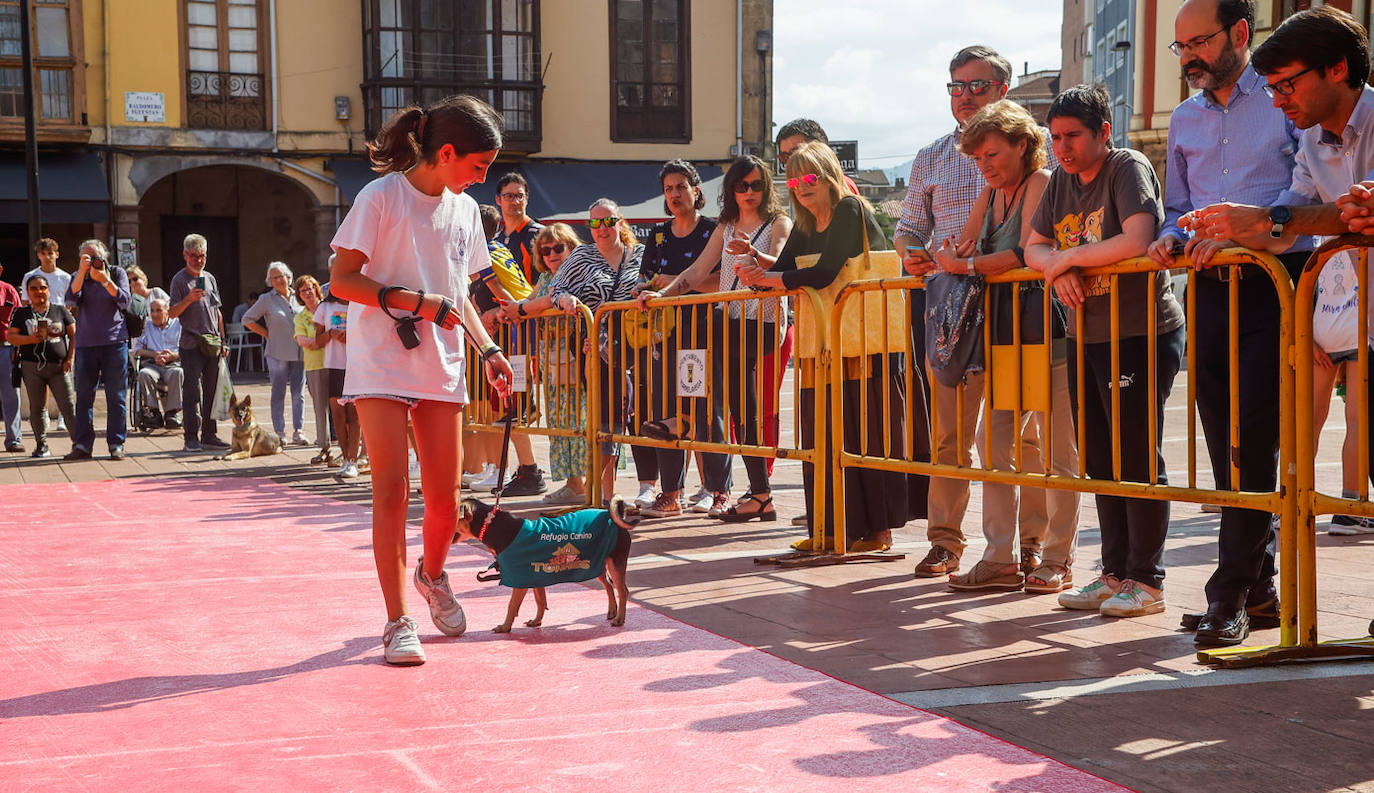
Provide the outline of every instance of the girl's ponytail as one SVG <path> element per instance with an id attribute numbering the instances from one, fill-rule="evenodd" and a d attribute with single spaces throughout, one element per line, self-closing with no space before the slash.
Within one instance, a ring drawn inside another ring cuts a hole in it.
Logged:
<path id="1" fill-rule="evenodd" d="M 445 145 L 451 145 L 460 157 L 476 152 L 492 151 L 502 148 L 502 117 L 484 101 L 469 95 L 453 95 L 423 109 L 414 105 L 400 110 L 385 123 L 368 147 L 374 170 L 380 173 L 405 172 L 420 162 L 433 162 L 436 154 Z"/>

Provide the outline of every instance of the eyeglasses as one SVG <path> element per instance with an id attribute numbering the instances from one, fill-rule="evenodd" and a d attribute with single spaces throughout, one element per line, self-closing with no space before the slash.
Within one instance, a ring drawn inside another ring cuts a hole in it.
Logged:
<path id="1" fill-rule="evenodd" d="M 588 222 L 589 227 L 594 230 L 603 227 L 614 227 L 622 218 L 611 216 L 604 218 L 591 218 Z"/>
<path id="2" fill-rule="evenodd" d="M 566 247 L 564 243 L 556 243 L 556 244 L 544 246 L 539 246 L 538 250 L 541 256 L 544 257 L 565 253 Z"/>
<path id="3" fill-rule="evenodd" d="M 1309 72 L 1313 71 L 1317 67 L 1308 67 L 1287 78 L 1262 86 L 1266 95 L 1272 99 L 1276 94 L 1285 96 L 1289 96 L 1293 94 L 1295 90 L 1295 83 L 1296 79 Z"/>
<path id="4" fill-rule="evenodd" d="M 982 79 L 969 81 L 950 81 L 946 86 L 950 96 L 955 97 L 962 96 L 966 90 L 972 95 L 977 96 L 985 94 L 989 88 L 995 85 L 1000 86 L 1005 84 L 1004 82 L 983 80 Z"/>
<path id="5" fill-rule="evenodd" d="M 1167 46 L 1176 56 L 1181 56 L 1184 51 L 1196 52 L 1202 48 L 1207 42 L 1216 36 L 1228 31 L 1235 22 L 1209 35 L 1194 37 L 1186 42 L 1174 41 Z"/>
<path id="6" fill-rule="evenodd" d="M 803 175 L 799 178 L 794 177 L 787 180 L 787 185 L 789 189 L 797 189 L 800 184 L 804 183 L 808 185 L 815 185 L 819 178 L 817 174 L 813 173 Z"/>
<path id="7" fill-rule="evenodd" d="M 761 194 L 764 190 L 764 179 L 749 181 L 742 181 L 735 183 L 733 189 L 735 193 L 742 194 L 751 191 Z"/>
<path id="8" fill-rule="evenodd" d="M 512 201 L 523 201 L 527 200 L 527 195 L 522 192 L 520 193 L 499 193 L 499 197 Z"/>

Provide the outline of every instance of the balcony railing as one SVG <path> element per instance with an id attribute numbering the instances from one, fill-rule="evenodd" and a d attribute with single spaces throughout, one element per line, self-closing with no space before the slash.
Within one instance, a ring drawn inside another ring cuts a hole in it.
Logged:
<path id="1" fill-rule="evenodd" d="M 267 117 L 263 75 L 220 72 L 188 71 L 187 76 L 188 115 L 187 124 L 192 128 L 253 131 L 266 129 Z"/>

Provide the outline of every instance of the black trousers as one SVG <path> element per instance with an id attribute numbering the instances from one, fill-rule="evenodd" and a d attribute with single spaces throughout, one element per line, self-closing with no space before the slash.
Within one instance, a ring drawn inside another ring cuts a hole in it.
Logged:
<path id="1" fill-rule="evenodd" d="M 1217 487 L 1259 492 L 1273 491 L 1277 483 L 1279 449 L 1280 311 L 1272 280 L 1260 269 L 1248 266 L 1239 282 L 1240 321 L 1238 383 L 1240 445 L 1235 454 L 1240 482 L 1232 483 L 1230 469 L 1229 284 L 1201 277 L 1192 280 L 1196 293 L 1196 348 L 1197 406 Z M 1208 602 L 1261 603 L 1274 596 L 1276 515 L 1260 510 L 1223 508 L 1218 547 L 1218 567 L 1205 586 Z M 1279 258 L 1291 274 L 1299 274 L 1307 254 L 1286 254 Z"/>
<path id="2" fill-rule="evenodd" d="M 199 438 L 215 438 L 217 428 L 215 420 L 210 417 L 219 377 L 219 359 L 205 356 L 197 347 L 180 349 L 184 375 L 182 390 L 183 420 L 184 439 L 188 442 L 195 442 Z"/>
<path id="3" fill-rule="evenodd" d="M 1166 468 L 1162 452 L 1164 407 L 1181 364 L 1186 340 L 1185 328 L 1179 328 L 1156 338 L 1157 379 L 1153 393 L 1148 387 L 1148 336 L 1130 337 L 1119 341 L 1121 478 L 1126 481 L 1150 482 L 1149 467 L 1152 455 L 1157 465 L 1156 483 L 1167 484 Z M 1168 529 L 1170 501 L 1105 495 L 1095 496 L 1101 527 L 1103 573 L 1122 579 L 1129 579 L 1159 589 L 1164 581 L 1163 552 Z M 1079 410 L 1076 384 L 1081 376 L 1085 383 L 1082 413 L 1084 444 L 1081 451 L 1088 476 L 1097 479 L 1114 479 L 1113 455 L 1111 342 L 1084 344 L 1084 371 L 1078 371 L 1076 352 L 1069 350 L 1069 391 L 1077 422 Z M 1151 398 L 1157 408 L 1156 445 L 1150 446 L 1148 412 Z"/>

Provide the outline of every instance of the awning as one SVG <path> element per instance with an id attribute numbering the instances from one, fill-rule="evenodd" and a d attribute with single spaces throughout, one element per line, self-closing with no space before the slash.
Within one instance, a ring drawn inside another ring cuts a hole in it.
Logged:
<path id="1" fill-rule="evenodd" d="M 93 152 L 61 153 L 40 153 L 38 161 L 41 214 L 43 223 L 109 223 L 110 198 L 104 168 L 98 155 Z M 24 224 L 28 222 L 27 183 L 24 154 L 7 152 L 0 156 L 0 222 Z"/>
<path id="2" fill-rule="evenodd" d="M 534 160 L 521 163 L 498 163 L 491 168 L 484 183 L 468 188 L 467 193 L 481 204 L 495 204 L 496 185 L 501 176 L 517 169 L 529 183 L 530 201 L 527 210 L 530 216 L 542 221 L 563 220 L 585 220 L 588 206 L 598 198 L 607 197 L 618 202 L 626 219 L 646 221 L 665 219 L 661 186 L 657 177 L 662 163 L 628 162 L 549 162 Z M 345 198 L 351 203 L 358 190 L 376 175 L 363 160 L 339 159 L 328 161 L 325 166 L 335 173 Z M 718 204 L 722 170 L 718 165 L 698 166 L 703 182 L 708 214 L 713 214 Z"/>

